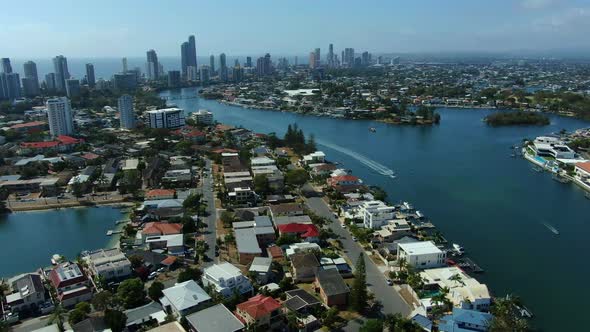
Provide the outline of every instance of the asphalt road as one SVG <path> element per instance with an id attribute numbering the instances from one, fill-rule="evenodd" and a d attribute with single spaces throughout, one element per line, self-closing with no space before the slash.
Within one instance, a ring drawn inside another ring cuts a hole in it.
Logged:
<path id="1" fill-rule="evenodd" d="M 409 315 L 411 311 L 410 306 L 404 301 L 399 293 L 391 286 L 387 285 L 386 278 L 376 265 L 365 253 L 362 247 L 356 242 L 352 241 L 352 237 L 348 231 L 343 228 L 340 223 L 324 200 L 318 197 L 306 198 L 307 206 L 318 215 L 329 219 L 332 230 L 339 236 L 345 251 L 347 255 L 355 265 L 361 253 L 365 259 L 366 269 L 366 276 L 368 287 L 382 305 L 382 314 L 396 313 L 400 313 L 405 317 Z"/>
<path id="2" fill-rule="evenodd" d="M 205 230 L 204 236 L 206 243 L 210 246 L 206 254 L 210 260 L 203 265 L 209 266 L 215 263 L 217 259 L 215 256 L 216 234 L 216 227 L 217 213 L 215 205 L 214 188 L 214 183 L 211 166 L 211 160 L 206 159 L 205 174 L 203 174 L 200 189 L 203 196 L 202 197 L 203 201 L 207 204 L 207 208 L 208 216 L 202 217 L 207 226 Z"/>

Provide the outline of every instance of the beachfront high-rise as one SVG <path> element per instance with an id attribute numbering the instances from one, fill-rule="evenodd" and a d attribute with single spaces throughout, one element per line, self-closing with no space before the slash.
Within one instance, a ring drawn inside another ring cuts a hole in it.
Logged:
<path id="1" fill-rule="evenodd" d="M 96 84 L 95 77 L 94 65 L 91 63 L 87 63 L 86 66 L 86 77 L 87 83 L 90 88 L 94 88 L 95 84 Z"/>
<path id="2" fill-rule="evenodd" d="M 226 82 L 228 79 L 228 69 L 226 63 L 226 57 L 225 53 L 221 53 L 219 57 L 220 62 L 219 71 L 219 77 L 222 82 Z"/>
<path id="3" fill-rule="evenodd" d="M 53 61 L 55 76 L 55 86 L 57 91 L 62 92 L 66 92 L 66 80 L 70 78 L 69 70 L 68 69 L 67 58 L 62 55 L 54 57 Z"/>
<path id="4" fill-rule="evenodd" d="M 126 129 L 134 129 L 136 124 L 134 112 L 133 97 L 129 95 L 125 94 L 118 98 L 118 108 L 120 115 L 120 127 Z"/>
<path id="5" fill-rule="evenodd" d="M 20 83 L 19 74 L 14 72 L 8 73 L 2 72 L 4 73 L 0 73 L 0 99 L 5 99 L 12 100 L 17 99 L 21 97 L 21 90 Z"/>
<path id="6" fill-rule="evenodd" d="M 214 55 L 210 55 L 210 72 L 211 76 L 213 76 L 215 72 L 215 59 Z"/>
<path id="7" fill-rule="evenodd" d="M 24 72 L 24 76 L 22 79 L 22 84 L 24 95 L 28 97 L 32 97 L 36 96 L 40 94 L 40 88 L 37 69 L 36 63 L 32 61 L 28 61 L 23 64 Z"/>
<path id="8" fill-rule="evenodd" d="M 146 70 L 148 79 L 152 80 L 156 80 L 159 78 L 160 74 L 160 63 L 159 65 L 157 54 L 155 50 L 151 49 L 151 50 L 147 51 L 146 56 L 147 54 L 147 59 Z"/>
<path id="9" fill-rule="evenodd" d="M 51 134 L 54 138 L 60 135 L 71 135 L 74 131 L 72 114 L 70 100 L 65 97 L 60 97 L 56 98 L 48 99 L 46 103 L 47 113 L 47 117 Z"/>

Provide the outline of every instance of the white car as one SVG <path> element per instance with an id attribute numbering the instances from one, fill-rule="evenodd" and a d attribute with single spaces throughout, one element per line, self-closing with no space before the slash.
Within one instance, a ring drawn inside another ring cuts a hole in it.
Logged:
<path id="1" fill-rule="evenodd" d="M 357 238 L 353 236 L 352 239 L 354 242 L 357 242 Z"/>

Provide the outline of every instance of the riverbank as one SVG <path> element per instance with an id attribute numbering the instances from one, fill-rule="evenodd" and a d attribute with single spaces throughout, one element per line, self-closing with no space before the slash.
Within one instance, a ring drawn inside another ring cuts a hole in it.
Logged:
<path id="1" fill-rule="evenodd" d="M 6 201 L 8 209 L 13 212 L 62 209 L 81 207 L 86 207 L 105 206 L 118 205 L 133 206 L 134 204 L 128 201 L 126 196 L 118 196 L 116 197 L 112 197 L 107 200 L 93 199 L 83 199 L 79 200 L 69 199 L 45 198 L 40 198 L 33 201 Z"/>
<path id="2" fill-rule="evenodd" d="M 219 122 L 251 129 L 258 133 L 276 132 L 281 137 L 289 124 L 296 123 L 308 134 L 314 134 L 319 149 L 330 155 L 333 161 L 344 164 L 352 170 L 353 174 L 385 189 L 391 202 L 410 201 L 436 222 L 437 227 L 449 238 L 455 239 L 469 250 L 469 255 L 487 271 L 479 278 L 498 294 L 517 293 L 535 314 L 534 325 L 547 331 L 573 330 L 585 323 L 583 315 L 571 315 L 569 308 L 585 306 L 584 298 L 590 297 L 590 289 L 578 286 L 585 283 L 585 275 L 590 274 L 590 266 L 580 266 L 574 257 L 560 255 L 574 247 L 582 251 L 590 251 L 590 244 L 585 236 L 590 230 L 590 224 L 584 222 L 590 214 L 590 204 L 577 186 L 567 186 L 531 170 L 531 165 L 518 158 L 511 158 L 509 147 L 522 144 L 522 137 L 535 137 L 565 129 L 572 132 L 579 128 L 589 127 L 590 123 L 574 118 L 548 114 L 552 123 L 545 127 L 527 126 L 491 128 L 481 121 L 491 111 L 486 109 L 436 109 L 444 119 L 439 126 L 392 126 L 373 121 L 357 121 L 307 116 L 291 113 L 239 108 L 200 98 L 192 98 L 172 101 L 188 112 L 208 108 Z M 197 95 L 195 89 L 164 91 L 165 96 L 174 99 Z M 569 283 L 557 282 L 572 266 L 579 266 L 575 273 L 568 274 Z M 549 231 L 541 222 L 547 222 L 561 231 L 558 236 Z M 555 267 L 539 273 L 539 266 L 543 266 L 550 260 Z M 394 179 L 387 175 L 389 170 L 398 176 Z M 570 303 L 570 306 L 557 306 L 553 303 Z M 376 127 L 376 133 L 369 132 L 368 127 Z M 574 299 L 569 294 L 579 294 Z M 554 206 L 568 207 L 562 210 Z"/>

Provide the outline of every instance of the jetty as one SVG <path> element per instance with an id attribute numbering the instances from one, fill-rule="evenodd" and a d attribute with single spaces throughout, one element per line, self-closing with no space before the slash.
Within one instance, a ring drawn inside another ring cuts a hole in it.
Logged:
<path id="1" fill-rule="evenodd" d="M 106 234 L 107 236 L 111 236 L 115 234 L 119 234 L 124 232 L 122 231 L 112 230 L 108 230 Z"/>

